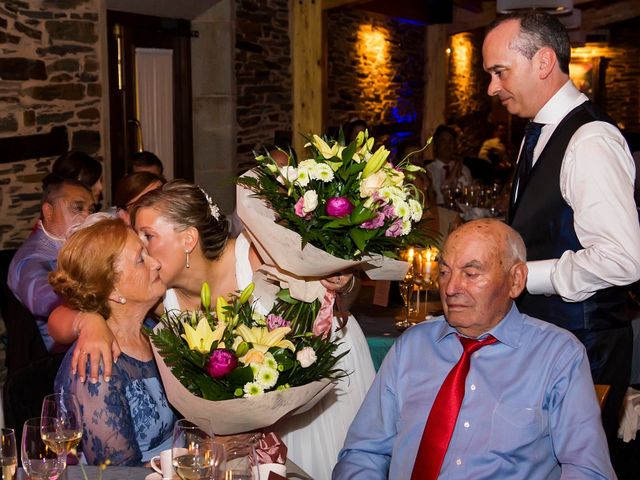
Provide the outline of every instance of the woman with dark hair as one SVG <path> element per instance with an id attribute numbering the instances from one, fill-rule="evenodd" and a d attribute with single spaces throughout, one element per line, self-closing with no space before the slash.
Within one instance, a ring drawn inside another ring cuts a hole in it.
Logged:
<path id="1" fill-rule="evenodd" d="M 191 310 L 200 308 L 201 285 L 206 281 L 211 286 L 211 298 L 228 297 L 233 292 L 244 289 L 252 280 L 254 272 L 262 265 L 262 260 L 247 238 L 242 233 L 236 238 L 229 238 L 227 221 L 209 195 L 197 186 L 182 180 L 174 180 L 144 195 L 134 206 L 131 212 L 132 224 L 150 252 L 161 264 L 160 276 L 169 288 L 163 300 L 164 310 Z M 282 437 L 288 448 L 290 458 L 314 478 L 329 478 L 338 453 L 343 444 L 347 430 L 375 375 L 373 365 L 365 338 L 357 322 L 353 319 L 335 334 L 340 345 L 338 354 L 346 350 L 351 352 L 338 363 L 338 368 L 353 373 L 307 413 L 283 419 L 273 427 Z M 109 344 L 97 341 L 110 335 L 103 330 L 97 331 L 101 322 L 83 318 L 81 325 L 80 351 L 92 349 L 91 358 L 110 357 Z M 323 285 L 338 292 L 349 290 L 352 276 L 343 274 L 322 280 Z M 50 334 L 63 343 L 67 337 L 56 336 L 51 327 L 65 323 L 54 314 L 49 319 Z M 323 442 L 322 449 L 309 449 L 310 443 L 319 439 Z M 261 313 L 266 313 L 257 297 L 255 304 Z M 86 360 L 76 348 L 74 359 Z M 91 377 L 97 376 L 97 366 L 92 366 Z M 67 320 L 67 333 L 71 322 Z"/>
<path id="2" fill-rule="evenodd" d="M 116 187 L 113 204 L 119 216 L 129 225 L 130 223 L 130 211 L 134 204 L 143 196 L 150 191 L 159 188 L 167 182 L 161 177 L 149 172 L 138 172 L 127 175 L 120 179 Z"/>
<path id="3" fill-rule="evenodd" d="M 102 177 L 103 170 L 101 163 L 92 157 L 85 153 L 77 151 L 69 151 L 58 157 L 53 164 L 51 173 L 61 178 L 65 178 L 77 180 L 84 184 L 91 189 L 95 204 L 99 204 L 101 199 L 103 190 Z M 46 187 L 46 176 L 44 182 Z"/>
<path id="4" fill-rule="evenodd" d="M 70 374 L 71 349 L 67 354 L 59 370 L 55 384 L 55 391 L 74 393 L 80 402 L 83 421 L 82 449 L 89 464 L 98 464 L 108 460 L 115 465 L 140 465 L 171 445 L 172 428 L 175 418 L 166 398 L 148 339 L 141 328 L 147 313 L 159 300 L 165 292 L 165 286 L 159 275 L 160 263 L 149 254 L 136 234 L 120 219 L 106 219 L 81 229 L 72 235 L 60 251 L 56 270 L 48 275 L 52 286 L 71 308 L 81 312 L 94 312 L 106 319 L 106 323 L 123 351 L 110 377 L 87 386 L 80 382 L 77 376 Z"/>

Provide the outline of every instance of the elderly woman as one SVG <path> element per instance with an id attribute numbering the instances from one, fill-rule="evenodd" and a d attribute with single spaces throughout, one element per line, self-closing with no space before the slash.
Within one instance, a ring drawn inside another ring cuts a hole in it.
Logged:
<path id="1" fill-rule="evenodd" d="M 119 361 L 113 365 L 111 377 L 89 385 L 81 383 L 75 375 L 70 375 L 71 350 L 60 367 L 55 384 L 55 392 L 69 392 L 77 395 L 81 408 L 84 426 L 82 449 L 89 464 L 97 464 L 108 460 L 115 465 L 140 465 L 164 449 L 170 448 L 172 429 L 175 419 L 162 386 L 149 341 L 141 328 L 147 314 L 165 293 L 165 286 L 159 275 L 160 264 L 149 254 L 136 234 L 120 218 L 100 221 L 74 233 L 60 251 L 56 270 L 50 274 L 50 281 L 56 291 L 64 298 L 68 305 L 79 311 L 99 313 L 105 318 L 122 351 Z"/>

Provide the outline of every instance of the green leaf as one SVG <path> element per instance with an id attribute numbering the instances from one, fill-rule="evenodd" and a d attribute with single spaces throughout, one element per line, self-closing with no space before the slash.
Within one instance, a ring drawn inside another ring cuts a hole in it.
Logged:
<path id="1" fill-rule="evenodd" d="M 246 366 L 242 367 L 238 367 L 231 372 L 225 376 L 225 379 L 235 385 L 243 386 L 247 383 L 253 381 L 253 372 L 250 366 Z"/>

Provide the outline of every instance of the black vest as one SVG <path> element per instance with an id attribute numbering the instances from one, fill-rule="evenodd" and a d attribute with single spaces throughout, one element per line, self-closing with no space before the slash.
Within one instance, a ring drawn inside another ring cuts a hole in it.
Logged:
<path id="1" fill-rule="evenodd" d="M 509 212 L 509 224 L 522 235 L 527 248 L 527 260 L 540 260 L 558 258 L 567 250 L 577 251 L 583 248 L 575 234 L 573 212 L 562 196 L 559 183 L 561 167 L 565 151 L 572 136 L 581 125 L 597 120 L 615 124 L 604 112 L 600 111 L 590 102 L 586 102 L 569 113 L 561 122 L 555 130 L 532 169 L 524 191 L 518 193 L 518 199 Z M 517 300 L 520 311 L 570 330 L 592 330 L 621 327 L 628 321 L 627 306 L 627 289 L 622 287 L 612 287 L 599 291 L 585 301 L 575 303 L 565 302 L 557 295 L 532 295 L 525 291 Z"/>

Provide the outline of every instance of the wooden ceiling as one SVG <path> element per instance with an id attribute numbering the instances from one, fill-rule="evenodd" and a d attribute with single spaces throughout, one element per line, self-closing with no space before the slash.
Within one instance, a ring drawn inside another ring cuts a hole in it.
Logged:
<path id="1" fill-rule="evenodd" d="M 338 8 L 342 7 L 360 9 L 395 17 L 403 18 L 428 24 L 447 23 L 449 33 L 455 33 L 485 26 L 496 17 L 496 0 L 420 0 L 323 0 L 323 9 Z M 640 0 L 574 0 L 574 7 L 582 10 L 582 30 L 587 31 L 609 27 L 613 24 L 640 16 Z M 452 11 L 452 21 L 447 20 L 447 10 Z"/>

